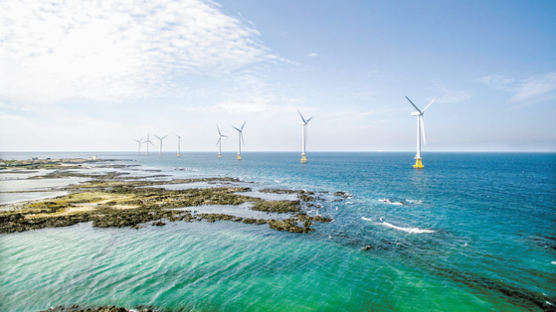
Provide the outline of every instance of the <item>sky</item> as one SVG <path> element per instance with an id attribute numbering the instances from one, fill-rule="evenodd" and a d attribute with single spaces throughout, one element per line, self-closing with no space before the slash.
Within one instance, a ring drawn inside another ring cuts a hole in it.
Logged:
<path id="1" fill-rule="evenodd" d="M 426 141 L 422 151 L 556 151 L 556 1 L 331 1 L 259 0 L 101 1 L 54 1 L 0 0 L 0 151 L 137 151 L 136 139 L 157 135 L 169 135 L 163 146 L 164 151 L 175 151 L 177 143 L 176 133 L 182 136 L 182 151 L 217 151 L 217 124 L 228 137 L 223 142 L 223 151 L 236 151 L 238 135 L 231 125 L 239 126 L 245 121 L 245 151 L 300 151 L 301 129 L 297 108 L 307 117 L 314 116 L 307 128 L 307 151 L 414 151 L 416 143 L 416 118 L 410 115 L 413 110 L 405 95 L 422 108 L 434 100 L 424 116 Z"/>

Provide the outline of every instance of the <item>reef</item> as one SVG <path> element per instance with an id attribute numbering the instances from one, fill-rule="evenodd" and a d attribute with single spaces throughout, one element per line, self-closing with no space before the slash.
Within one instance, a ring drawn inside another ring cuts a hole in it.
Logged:
<path id="1" fill-rule="evenodd" d="M 352 195 L 348 193 L 343 191 L 337 191 L 336 193 L 335 191 L 333 195 L 340 197 L 344 199 L 350 198 L 351 196 Z"/>
<path id="2" fill-rule="evenodd" d="M 102 162 L 109 162 L 115 160 L 107 159 L 85 158 L 76 158 L 54 159 L 47 158 L 45 159 L 39 159 L 35 158 L 30 160 L 8 160 L 0 159 L 0 170 L 5 169 L 71 169 L 75 169 L 88 168 L 87 164 Z"/>
<path id="3" fill-rule="evenodd" d="M 275 201 L 261 200 L 257 200 L 251 209 L 253 210 L 260 211 L 278 213 L 290 213 L 297 212 L 301 211 L 301 206 L 299 201 L 291 201 L 285 200 Z"/>
<path id="4" fill-rule="evenodd" d="M 311 201 L 315 200 L 315 193 L 311 191 L 301 190 L 282 189 L 270 188 L 265 188 L 260 190 L 259 191 L 259 192 L 264 193 L 287 194 L 296 194 L 299 200 L 304 201 Z"/>
<path id="5" fill-rule="evenodd" d="M 314 222 L 331 222 L 330 218 L 318 216 L 309 216 L 303 213 L 303 203 L 307 206 L 314 200 L 313 192 L 301 190 L 267 190 L 267 192 L 290 192 L 298 195 L 299 200 L 266 200 L 237 193 L 252 191 L 251 188 L 234 186 L 234 182 L 240 182 L 238 178 L 222 177 L 163 180 L 133 179 L 126 179 L 124 173 L 108 173 L 92 174 L 59 170 L 32 179 L 71 177 L 86 177 L 92 180 L 61 188 L 71 193 L 54 198 L 13 204 L 0 205 L 0 233 L 11 233 L 46 228 L 69 226 L 82 222 L 91 222 L 94 227 L 104 228 L 113 227 L 124 227 L 139 228 L 150 224 L 154 226 L 164 226 L 167 222 L 224 221 L 239 222 L 256 225 L 268 224 L 271 229 L 296 233 L 310 233 Z M 197 213 L 194 207 L 206 205 L 230 205 L 235 206 L 249 202 L 251 210 L 279 214 L 280 218 L 266 219 L 244 218 L 232 215 L 216 213 Z M 162 185 L 195 183 L 198 182 L 229 184 L 208 188 L 197 188 L 178 190 L 164 189 Z M 58 161 L 41 161 L 37 163 L 31 162 L 35 165 L 61 165 Z M 78 164 L 89 160 L 72 160 Z"/>

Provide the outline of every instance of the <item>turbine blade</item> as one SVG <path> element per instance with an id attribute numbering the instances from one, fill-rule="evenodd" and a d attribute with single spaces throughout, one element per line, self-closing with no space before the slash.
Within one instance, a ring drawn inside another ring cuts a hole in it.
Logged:
<path id="1" fill-rule="evenodd" d="M 218 124 L 217 126 L 217 130 L 219 135 L 221 136 L 222 134 L 221 133 L 221 129 L 220 131 Z"/>
<path id="2" fill-rule="evenodd" d="M 405 97 L 416 110 L 420 113 L 422 113 L 422 111 L 409 99 L 406 95 Z"/>
<path id="3" fill-rule="evenodd" d="M 312 116 L 308 119 L 306 119 L 308 120 L 304 123 L 307 124 L 312 120 L 313 116 Z"/>
<path id="4" fill-rule="evenodd" d="M 241 127 L 241 129 L 242 131 L 246 123 L 246 121 L 244 121 Z"/>
<path id="5" fill-rule="evenodd" d="M 299 110 L 297 110 L 298 113 L 304 124 L 305 122 L 305 125 L 308 121 L 305 120 L 303 116 Z"/>
<path id="6" fill-rule="evenodd" d="M 424 123 L 424 119 L 422 115 L 420 115 L 419 118 L 420 118 L 420 122 L 421 130 L 423 138 L 423 143 L 426 144 L 426 139 Z"/>
<path id="7" fill-rule="evenodd" d="M 231 127 L 233 128 L 239 132 L 243 131 L 234 126 Z"/>
<path id="8" fill-rule="evenodd" d="M 217 145 L 221 142 L 221 138 L 220 137 L 217 141 L 216 145 Z"/>
<path id="9" fill-rule="evenodd" d="M 435 101 L 434 97 L 429 103 L 422 111 L 423 114 Z"/>

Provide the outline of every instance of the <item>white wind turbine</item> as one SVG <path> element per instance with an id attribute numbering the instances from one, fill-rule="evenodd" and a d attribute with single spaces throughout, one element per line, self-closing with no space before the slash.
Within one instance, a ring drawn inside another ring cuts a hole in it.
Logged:
<path id="1" fill-rule="evenodd" d="M 173 134 L 178 138 L 177 153 L 177 157 L 180 157 L 181 155 L 180 148 L 181 140 L 181 136 L 176 134 Z"/>
<path id="2" fill-rule="evenodd" d="M 140 154 L 141 149 L 141 145 L 143 142 L 143 138 L 139 138 L 141 139 L 134 139 L 134 141 L 138 143 L 138 153 Z"/>
<path id="3" fill-rule="evenodd" d="M 425 108 L 421 110 L 406 96 L 406 98 L 410 103 L 417 111 L 410 114 L 417 117 L 417 152 L 415 158 L 416 161 L 412 168 L 419 169 L 424 168 L 421 158 L 421 136 L 423 139 L 423 143 L 426 144 L 426 140 L 423 116 L 425 112 L 433 103 L 436 99 L 432 99 L 429 103 Z"/>
<path id="4" fill-rule="evenodd" d="M 161 137 L 156 135 L 155 136 L 160 142 L 160 156 L 162 156 L 162 146 L 163 140 L 168 136 L 166 135 Z"/>
<path id="5" fill-rule="evenodd" d="M 142 142 L 146 144 L 146 155 L 149 155 L 149 144 L 153 145 L 151 144 L 153 144 L 151 140 L 150 142 L 150 136 L 151 135 L 147 134 L 147 139 L 144 141 Z"/>
<path id="6" fill-rule="evenodd" d="M 243 131 L 244 127 L 246 123 L 245 120 L 244 122 L 240 128 L 238 128 L 234 126 L 232 126 L 234 129 L 238 131 L 238 144 L 239 142 L 238 148 L 237 160 L 242 160 L 241 151 L 242 142 L 244 146 Z"/>
<path id="7" fill-rule="evenodd" d="M 222 138 L 228 137 L 227 136 L 222 134 L 217 124 L 217 129 L 219 137 L 217 143 L 218 147 L 218 158 L 220 158 L 222 157 L 221 152 L 221 148 Z"/>
<path id="8" fill-rule="evenodd" d="M 305 163 L 307 162 L 306 153 L 306 125 L 310 122 L 313 117 L 311 117 L 306 120 L 303 116 L 299 110 L 297 110 L 298 113 L 301 119 L 302 120 L 300 124 L 302 128 L 302 146 L 301 163 Z"/>

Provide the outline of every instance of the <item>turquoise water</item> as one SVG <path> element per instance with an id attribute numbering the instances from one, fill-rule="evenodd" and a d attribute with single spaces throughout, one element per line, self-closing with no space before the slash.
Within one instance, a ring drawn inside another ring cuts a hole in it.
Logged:
<path id="1" fill-rule="evenodd" d="M 348 191 L 353 197 L 342 201 L 324 200 L 320 214 L 335 218 L 333 223 L 317 225 L 315 233 L 305 235 L 277 232 L 266 227 L 226 222 L 208 223 L 170 223 L 163 227 L 147 227 L 140 229 L 98 229 L 86 224 L 0 236 L 0 311 L 34 311 L 61 304 L 112 305 L 134 306 L 151 305 L 170 310 L 227 311 L 527 311 L 553 310 L 556 300 L 556 154 L 429 153 L 424 156 L 425 170 L 412 170 L 412 155 L 408 153 L 311 153 L 307 165 L 300 165 L 298 153 L 245 153 L 243 162 L 236 161 L 233 154 L 226 154 L 219 162 L 213 153 L 187 153 L 179 159 L 168 153 L 163 156 L 107 153 L 99 157 L 130 159 L 146 168 L 157 169 L 177 177 L 206 176 L 232 176 L 256 182 L 255 186 L 297 188 L 319 191 Z M 3 158 L 28 158 L 36 154 L 1 154 Z M 86 154 L 51 154 L 39 156 L 90 156 Z M 366 244 L 374 247 L 368 251 L 361 250 Z"/>

